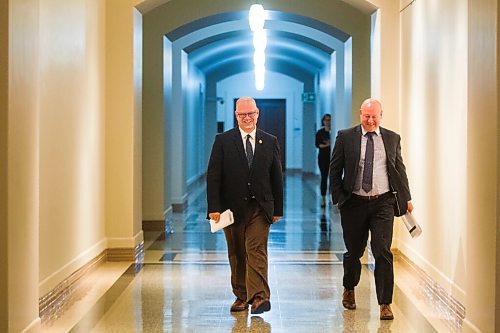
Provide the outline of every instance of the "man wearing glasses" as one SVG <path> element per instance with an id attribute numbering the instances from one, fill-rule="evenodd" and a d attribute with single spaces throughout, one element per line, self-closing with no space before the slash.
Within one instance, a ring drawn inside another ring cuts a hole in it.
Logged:
<path id="1" fill-rule="evenodd" d="M 283 179 L 278 141 L 276 137 L 256 128 L 259 112 L 254 99 L 242 96 L 236 103 L 236 118 L 239 126 L 216 136 L 212 149 L 207 172 L 207 190 L 208 218 L 219 222 L 221 212 L 229 209 L 233 212 L 235 223 L 223 228 L 227 242 L 229 263 L 231 268 L 231 279 L 232 289 L 236 299 L 229 309 L 233 312 L 245 311 L 250 303 L 252 315 L 271 310 L 270 293 L 268 282 L 268 264 L 267 247 L 270 225 L 278 221 L 283 214 Z"/>

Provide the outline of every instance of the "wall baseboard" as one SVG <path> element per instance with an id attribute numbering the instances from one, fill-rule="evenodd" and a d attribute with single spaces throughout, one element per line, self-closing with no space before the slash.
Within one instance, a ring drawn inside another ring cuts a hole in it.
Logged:
<path id="1" fill-rule="evenodd" d="M 172 208 L 169 208 L 165 213 L 165 229 L 164 229 L 166 234 L 169 234 L 173 232 L 174 225 L 173 216 L 173 212 Z"/>
<path id="2" fill-rule="evenodd" d="M 57 317 L 63 310 L 66 302 L 74 292 L 76 288 L 76 285 L 81 278 L 89 273 L 106 261 L 106 250 L 103 251 L 97 256 L 71 274 L 71 275 L 57 285 L 50 291 L 39 299 L 39 316 L 43 324 L 45 322 Z"/>
<path id="3" fill-rule="evenodd" d="M 172 203 L 172 211 L 175 213 L 180 213 L 186 210 L 187 208 L 187 201 L 182 202 L 184 203 Z"/>
<path id="4" fill-rule="evenodd" d="M 100 265 L 107 261 L 113 262 L 118 261 L 124 261 L 141 262 L 144 256 L 144 241 L 133 248 L 109 248 L 104 251 L 74 272 L 49 292 L 39 299 L 39 314 L 42 324 L 52 319 L 56 318 L 64 311 L 65 307 L 69 306 L 68 301 L 75 292 L 80 279 L 91 272 Z M 426 273 L 406 256 L 397 249 L 393 249 L 394 257 L 416 276 L 420 279 L 422 287 L 427 289 L 448 311 L 454 317 L 454 321 L 462 327 L 465 321 L 465 307 L 448 293 Z M 164 229 L 172 228 L 173 224 L 171 218 L 165 221 L 151 221 L 154 222 L 163 222 Z"/>
<path id="5" fill-rule="evenodd" d="M 449 318 L 453 318 L 453 322 L 461 329 L 464 324 L 466 312 L 465 306 L 463 305 L 457 300 L 440 285 L 435 281 L 422 269 L 418 266 L 410 259 L 407 256 L 397 249 L 392 249 L 395 259 L 399 261 L 408 271 L 412 272 L 414 276 L 418 277 L 421 287 L 425 289 L 428 294 L 433 295 L 433 299 L 437 300 L 451 317 Z"/>
<path id="6" fill-rule="evenodd" d="M 69 301 L 76 291 L 78 283 L 80 280 L 106 261 L 112 262 L 123 261 L 142 262 L 144 255 L 144 241 L 133 248 L 109 248 L 105 250 L 71 274 L 71 275 L 57 285 L 50 291 L 39 299 L 39 315 L 42 325 L 47 322 L 58 317 L 72 302 Z"/>
<path id="7" fill-rule="evenodd" d="M 131 261 L 135 262 L 139 259 L 144 256 L 144 242 L 142 242 L 133 248 L 108 248 L 106 251 L 106 260 L 111 262 L 122 261 Z"/>
<path id="8" fill-rule="evenodd" d="M 41 321 L 39 317 L 38 317 L 29 324 L 26 328 L 21 331 L 21 333 L 37 333 L 41 331 Z"/>
<path id="9" fill-rule="evenodd" d="M 166 226 L 166 221 L 164 220 L 143 220 L 142 223 L 142 230 L 145 231 L 161 231 L 165 230 Z"/>
<path id="10" fill-rule="evenodd" d="M 448 276 L 442 272 L 418 251 L 407 242 L 398 237 L 394 239 L 393 244 L 394 242 L 396 248 L 408 258 L 412 262 L 414 266 L 418 267 L 428 275 L 434 282 L 442 287 L 455 299 L 460 303 L 464 304 L 466 299 L 466 292 L 453 278 Z M 399 232 L 407 233 L 406 227 L 399 225 Z"/>

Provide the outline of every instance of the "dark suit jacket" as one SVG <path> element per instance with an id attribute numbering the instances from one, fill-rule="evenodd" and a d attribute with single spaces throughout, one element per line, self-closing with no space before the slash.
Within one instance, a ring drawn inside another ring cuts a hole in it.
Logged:
<path id="1" fill-rule="evenodd" d="M 360 125 L 347 129 L 341 130 L 338 132 L 330 163 L 330 187 L 333 203 L 338 205 L 340 209 L 349 198 L 353 191 L 358 170 L 360 158 L 362 129 Z M 380 132 L 384 143 L 387 160 L 387 168 L 390 186 L 392 191 L 396 198 L 395 205 L 395 216 L 400 216 L 406 213 L 407 209 L 407 204 L 411 199 L 410 190 L 405 168 L 401 154 L 400 137 L 397 133 L 380 127 Z"/>
<path id="2" fill-rule="evenodd" d="M 276 137 L 257 128 L 253 162 L 251 168 L 249 169 L 241 135 L 237 127 L 216 136 L 212 149 L 207 172 L 207 191 L 208 213 L 217 212 L 222 212 L 228 209 L 232 209 L 235 219 L 235 224 L 245 216 L 249 200 L 256 199 L 265 212 L 270 224 L 273 220 L 273 216 L 283 216 L 283 179 L 278 141 Z"/>

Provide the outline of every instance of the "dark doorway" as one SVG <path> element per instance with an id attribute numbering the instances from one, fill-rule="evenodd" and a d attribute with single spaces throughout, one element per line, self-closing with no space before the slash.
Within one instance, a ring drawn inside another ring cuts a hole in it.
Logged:
<path id="1" fill-rule="evenodd" d="M 257 126 L 258 128 L 267 132 L 277 137 L 280 147 L 282 167 L 283 171 L 285 171 L 286 159 L 286 142 L 285 138 L 286 130 L 286 99 L 255 99 L 258 107 L 260 111 Z M 233 102 L 235 111 L 236 108 L 236 98 Z M 236 118 L 233 124 L 237 124 Z"/>

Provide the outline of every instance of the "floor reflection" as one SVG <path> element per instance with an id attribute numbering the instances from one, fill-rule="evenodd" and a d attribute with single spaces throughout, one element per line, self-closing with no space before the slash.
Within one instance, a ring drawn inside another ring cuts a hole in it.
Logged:
<path id="1" fill-rule="evenodd" d="M 249 316 L 248 310 L 241 312 L 235 313 L 231 313 L 231 315 L 235 320 L 234 324 L 231 331 L 233 333 L 253 332 L 266 333 L 271 333 L 271 324 L 265 321 L 262 317 L 258 316 Z"/>
<path id="2" fill-rule="evenodd" d="M 318 179 L 288 174 L 285 181 L 285 216 L 271 228 L 269 244 L 269 282 L 271 290 L 272 311 L 254 317 L 247 311 L 239 313 L 230 313 L 229 308 L 234 299 L 231 289 L 225 241 L 222 232 L 211 234 L 206 217 L 205 189 L 202 182 L 189 189 L 188 208 L 185 212 L 173 215 L 173 233 L 145 232 L 147 247 L 142 268 L 132 265 L 127 274 L 117 282 L 111 293 L 97 302 L 95 308 L 84 315 L 73 331 L 102 332 L 264 332 L 282 333 L 327 332 L 434 332 L 424 316 L 410 312 L 412 302 L 399 290 L 393 307 L 396 319 L 392 322 L 381 322 L 378 318 L 378 306 L 374 290 L 372 274 L 364 265 L 361 282 L 356 291 L 358 307 L 356 311 L 346 311 L 341 304 L 342 282 L 342 255 L 345 250 L 343 243 L 339 212 L 329 204 L 322 210 L 320 203 Z M 405 318 L 404 313 L 409 313 L 421 323 L 416 325 Z"/>

